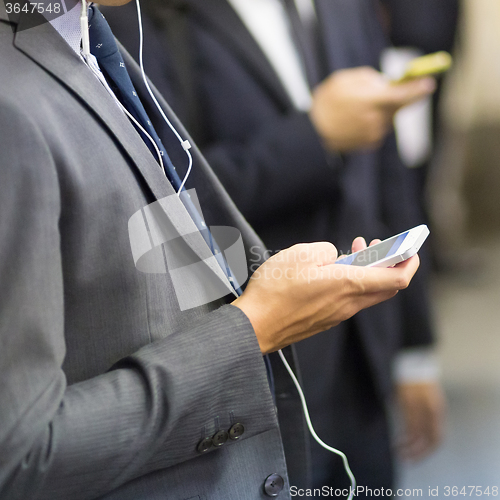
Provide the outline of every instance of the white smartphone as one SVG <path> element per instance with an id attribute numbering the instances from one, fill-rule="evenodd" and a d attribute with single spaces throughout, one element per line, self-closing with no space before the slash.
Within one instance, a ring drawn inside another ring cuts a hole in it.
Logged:
<path id="1" fill-rule="evenodd" d="M 372 267 L 390 267 L 398 263 L 405 261 L 416 254 L 429 234 L 430 232 L 426 225 L 419 225 L 419 226 L 394 236 L 365 249 L 343 257 L 337 260 L 338 264 L 359 266 Z"/>

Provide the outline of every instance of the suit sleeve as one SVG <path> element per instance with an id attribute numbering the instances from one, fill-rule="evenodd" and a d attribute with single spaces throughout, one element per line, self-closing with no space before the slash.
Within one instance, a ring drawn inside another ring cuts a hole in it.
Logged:
<path id="1" fill-rule="evenodd" d="M 11 500 L 70 498 L 78 500 L 97 498 L 135 477 L 197 457 L 196 447 L 210 408 L 210 415 L 222 414 L 237 408 L 245 420 L 245 439 L 277 425 L 262 356 L 250 322 L 240 310 L 230 305 L 224 306 L 161 341 L 150 344 L 121 360 L 102 375 L 68 386 L 62 369 L 65 354 L 64 275 L 65 263 L 61 255 L 65 232 L 60 232 L 61 200 L 57 163 L 38 128 L 13 105 L 0 102 L 0 302 L 0 498 Z M 249 399 L 248 394 L 260 395 Z"/>

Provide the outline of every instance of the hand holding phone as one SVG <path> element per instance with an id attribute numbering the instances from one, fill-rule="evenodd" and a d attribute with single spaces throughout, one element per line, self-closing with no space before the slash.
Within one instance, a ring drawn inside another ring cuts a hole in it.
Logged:
<path id="1" fill-rule="evenodd" d="M 390 267 L 395 265 L 408 259 L 416 254 L 429 234 L 430 232 L 426 225 L 421 225 L 414 228 L 394 236 L 360 251 L 344 256 L 337 260 L 337 264 L 371 267 Z"/>

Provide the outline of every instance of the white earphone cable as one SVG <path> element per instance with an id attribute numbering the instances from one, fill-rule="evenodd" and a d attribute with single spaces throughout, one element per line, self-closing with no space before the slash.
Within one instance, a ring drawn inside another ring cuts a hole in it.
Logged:
<path id="1" fill-rule="evenodd" d="M 331 447 L 322 441 L 316 433 L 312 425 L 304 394 L 299 382 L 281 350 L 279 350 L 278 353 L 283 363 L 294 383 L 298 391 L 301 401 L 308 428 L 313 438 L 325 449 L 341 457 L 346 471 L 351 481 L 351 489 L 349 495 L 348 500 L 352 500 L 356 487 L 356 480 L 349 466 L 348 460 L 345 454 L 339 450 Z"/>
<path id="2" fill-rule="evenodd" d="M 191 172 L 193 163 L 192 155 L 190 151 L 191 145 L 188 140 L 183 140 L 164 112 L 153 93 L 147 80 L 144 68 L 143 59 L 143 47 L 144 43 L 143 36 L 142 18 L 140 4 L 140 0 L 136 0 L 137 11 L 139 27 L 139 34 L 140 38 L 139 43 L 139 63 L 144 83 L 152 100 L 154 102 L 162 117 L 179 141 L 186 154 L 188 157 L 188 168 L 185 176 L 180 186 L 177 194 L 180 195 L 181 192 Z"/>
<path id="3" fill-rule="evenodd" d="M 159 160 L 160 166 L 165 175 L 166 175 L 162 154 L 153 138 L 150 135 L 144 128 L 113 94 L 115 102 L 120 108 L 136 126 L 147 138 L 150 141 L 154 148 Z M 106 87 L 108 87 L 107 83 L 102 75 L 96 66 L 96 63 L 94 58 L 90 53 L 86 58 L 87 65 L 99 80 Z"/>
<path id="4" fill-rule="evenodd" d="M 86 0 L 82 0 L 82 8 L 80 18 L 80 24 L 82 40 L 82 53 L 85 60 L 90 54 L 89 28 L 88 25 L 88 8 Z"/>
<path id="5" fill-rule="evenodd" d="M 165 169 L 161 152 L 158 147 L 156 143 L 153 139 L 141 125 L 121 103 L 119 103 L 121 108 L 129 118 L 141 131 L 149 140 L 152 144 L 158 156 L 161 168 L 165 175 L 166 175 Z"/>

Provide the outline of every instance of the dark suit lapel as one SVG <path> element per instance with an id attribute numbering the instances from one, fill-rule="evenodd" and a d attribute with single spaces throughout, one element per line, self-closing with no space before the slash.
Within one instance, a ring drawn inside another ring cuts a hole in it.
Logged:
<path id="1" fill-rule="evenodd" d="M 192 11 L 194 19 L 224 41 L 227 47 L 235 53 L 240 61 L 247 66 L 249 70 L 262 84 L 277 101 L 286 109 L 292 106 L 290 98 L 269 61 L 238 15 L 226 0 L 184 0 Z"/>
<path id="2" fill-rule="evenodd" d="M 363 57 L 367 50 L 363 43 L 366 38 L 364 31 L 367 27 L 360 24 L 360 20 L 364 17 L 359 13 L 359 9 L 365 9 L 372 0 L 361 0 L 361 4 L 358 0 L 315 0 L 316 11 L 321 32 L 328 69 L 331 71 L 368 64 L 367 60 Z"/>
<path id="3" fill-rule="evenodd" d="M 323 44 L 327 67 L 330 72 L 347 67 L 347 59 L 344 57 L 340 48 L 345 47 L 344 24 L 347 20 L 342 18 L 342 10 L 339 6 L 337 0 L 315 0 L 315 4 L 319 27 Z"/>
<path id="4" fill-rule="evenodd" d="M 178 229 L 180 234 L 185 234 L 188 227 L 193 229 L 184 239 L 191 248 L 212 270 L 225 284 L 228 289 L 228 293 L 232 292 L 232 287 L 213 258 L 211 251 L 200 233 L 196 229 L 191 218 L 150 152 L 125 115 L 117 110 L 114 100 L 87 67 L 49 24 L 45 23 L 40 26 L 16 33 L 14 42 L 15 46 L 54 76 L 64 85 L 70 88 L 98 117 L 119 142 L 130 158 L 134 166 L 145 181 L 156 199 L 174 195 L 173 200 L 179 200 L 176 205 L 175 213 L 167 213 L 172 222 Z"/>

